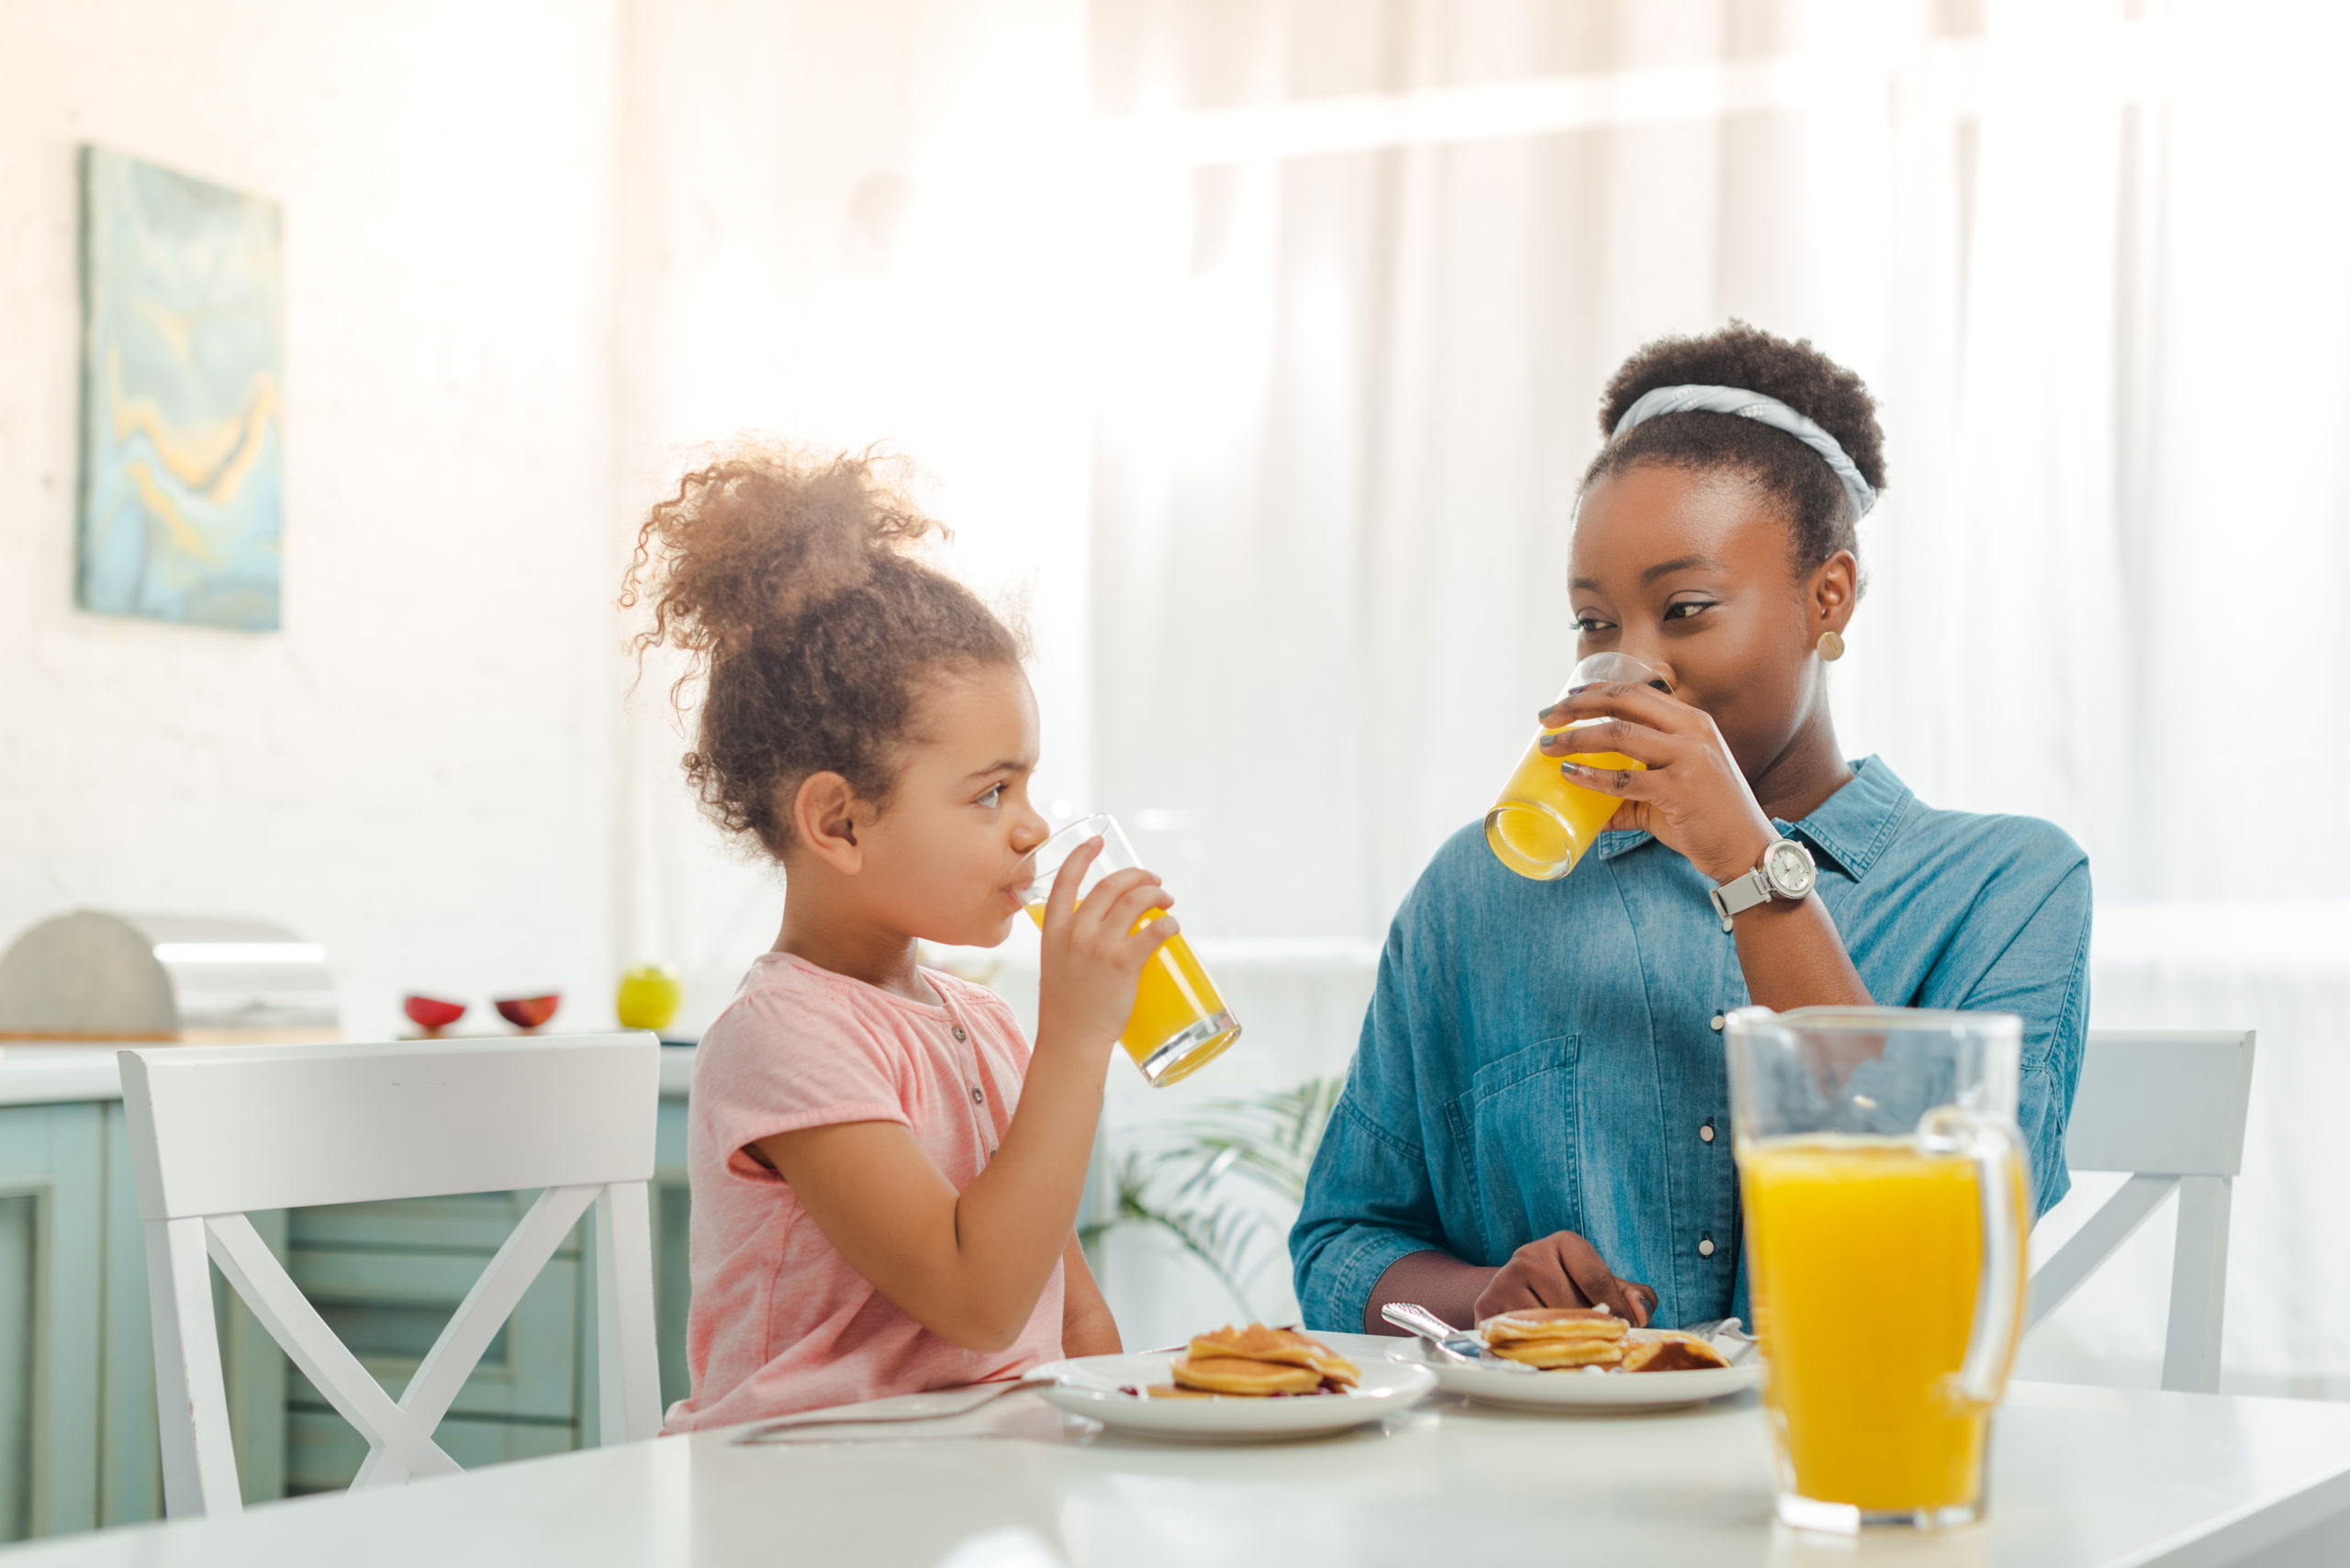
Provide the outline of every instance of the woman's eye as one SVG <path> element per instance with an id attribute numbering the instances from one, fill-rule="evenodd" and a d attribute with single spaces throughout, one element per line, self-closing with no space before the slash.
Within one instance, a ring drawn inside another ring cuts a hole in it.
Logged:
<path id="1" fill-rule="evenodd" d="M 981 806 L 992 809 L 999 804 L 1003 787 L 1000 784 L 993 787 L 979 798 L 977 803 Z"/>
<path id="2" fill-rule="evenodd" d="M 1715 608 L 1713 601 L 1676 601 L 1666 608 L 1664 618 L 1669 621 L 1689 619 L 1705 610 Z"/>
<path id="3" fill-rule="evenodd" d="M 1580 634 L 1590 635 L 1614 628 L 1614 623 L 1588 614 L 1578 616 L 1575 623 Z"/>

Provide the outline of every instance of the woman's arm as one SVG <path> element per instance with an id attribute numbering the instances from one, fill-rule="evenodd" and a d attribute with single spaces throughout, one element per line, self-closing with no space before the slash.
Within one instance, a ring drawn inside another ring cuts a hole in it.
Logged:
<path id="1" fill-rule="evenodd" d="M 1872 1005 L 1873 998 L 1853 966 L 1828 909 L 1814 894 L 1791 902 L 1774 899 L 1732 916 L 1732 933 L 1751 1001 L 1778 1012 L 1818 1004 Z M 1718 884 L 1759 865 L 1762 846 L 1757 845 L 1754 857 L 1744 865 L 1714 879 Z"/>
<path id="2" fill-rule="evenodd" d="M 1452 1252 L 1424 1148 L 1396 1128 L 1414 1126 L 1417 1094 L 1411 978 L 1417 973 L 1409 905 L 1390 934 L 1355 1058 L 1311 1166 L 1301 1212 L 1290 1238 L 1297 1294 L 1309 1328 L 1397 1335 L 1380 1312 L 1390 1302 L 1413 1301 L 1457 1326 L 1469 1327 L 1483 1313 L 1533 1305 L 1585 1305 L 1603 1301 L 1635 1323 L 1645 1324 L 1656 1295 L 1648 1286 L 1619 1282 L 1583 1237 L 1562 1231 L 1528 1243 L 1500 1267 L 1470 1263 Z"/>
<path id="3" fill-rule="evenodd" d="M 1064 1301 L 1062 1336 L 1063 1355 L 1069 1357 L 1120 1353 L 1124 1347 L 1114 1319 L 1073 1233 L 1063 1250 Z"/>
<path id="4" fill-rule="evenodd" d="M 2036 1216 L 2053 1205 L 2070 1187 L 2063 1147 L 2085 1050 L 2089 998 L 2089 948 L 2092 911 L 2090 868 L 2085 856 L 2064 835 L 2049 829 L 2050 843 L 2033 849 L 2041 864 L 2064 864 L 2057 857 L 2069 854 L 2073 861 L 2022 924 L 1988 934 L 1998 955 L 1960 994 L 1945 995 L 1930 989 L 1917 1004 L 2017 1014 L 2024 1021 L 2018 1118 L 2031 1158 Z"/>
<path id="5" fill-rule="evenodd" d="M 1400 1279 L 1424 1279 L 1428 1270 L 1472 1268 L 1453 1256 L 1426 1152 L 1414 1136 L 1418 1089 L 1415 1069 L 1416 981 L 1421 892 L 1416 891 L 1395 918 L 1385 944 L 1356 1051 L 1310 1165 L 1299 1215 L 1288 1237 L 1295 1291 L 1306 1327 L 1322 1331 L 1394 1333 L 1377 1310 L 1388 1301 L 1412 1297 L 1379 1294 L 1396 1269 L 1423 1260 Z M 1423 1305 L 1442 1312 L 1437 1301 L 1423 1299 Z"/>
<path id="6" fill-rule="evenodd" d="M 1171 916 L 1136 925 L 1151 909 L 1173 902 L 1151 873 L 1129 870 L 1109 876 L 1078 908 L 1074 890 L 1095 850 L 1080 848 L 1065 865 L 1049 901 L 1044 925 L 1038 1036 L 1017 1107 L 995 1157 L 958 1193 L 906 1126 L 888 1122 L 845 1123 L 785 1133 L 759 1140 L 756 1148 L 792 1188 L 825 1237 L 876 1289 L 926 1328 L 969 1350 L 1000 1350 L 1017 1340 L 1070 1236 L 1100 1111 L 1109 1051 L 1132 1008 L 1141 966 L 1177 928 Z"/>
<path id="7" fill-rule="evenodd" d="M 1561 770 L 1572 781 L 1625 801 L 1609 825 L 1650 832 L 1718 886 L 1755 868 L 1776 832 L 1708 713 L 1643 685 L 1607 684 L 1585 688 L 1542 712 L 1544 724 L 1562 725 L 1587 719 L 1600 721 L 1544 740 L 1545 754 L 1561 757 Z M 1732 934 L 1753 1002 L 1778 1011 L 1816 1004 L 1869 1005 L 1872 1001 L 1821 899 L 1809 895 L 1795 902 L 1769 901 L 1733 916 Z M 1562 760 L 1566 756 L 1617 752 L 1645 765 L 1643 769 L 1598 768 Z"/>

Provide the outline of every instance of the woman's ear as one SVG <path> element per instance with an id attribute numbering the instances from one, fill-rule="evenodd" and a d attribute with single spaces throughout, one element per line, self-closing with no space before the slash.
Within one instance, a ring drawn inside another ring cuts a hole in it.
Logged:
<path id="1" fill-rule="evenodd" d="M 855 875 L 861 868 L 864 851 L 857 834 L 860 821 L 869 823 L 870 817 L 844 776 L 830 771 L 812 774 L 802 781 L 792 797 L 790 815 L 795 834 L 801 849 L 845 875 Z"/>
<path id="2" fill-rule="evenodd" d="M 1814 636 L 1825 632 L 1843 633 L 1852 618 L 1858 598 L 1858 562 L 1852 552 L 1840 549 L 1816 570 L 1810 593 Z"/>

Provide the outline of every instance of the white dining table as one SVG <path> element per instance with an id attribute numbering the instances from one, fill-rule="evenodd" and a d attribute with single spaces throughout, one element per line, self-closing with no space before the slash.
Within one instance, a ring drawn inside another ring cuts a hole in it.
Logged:
<path id="1" fill-rule="evenodd" d="M 1874 1562 L 1959 1568 L 2350 1562 L 2350 1405 L 2017 1383 L 1996 1421 L 1991 1514 L 1986 1523 L 1937 1536 L 1812 1537 L 1774 1527 L 1763 1415 L 1753 1393 L 1692 1409 L 1640 1415 L 1541 1416 L 1488 1409 L 1438 1394 L 1416 1408 L 1338 1437 L 1275 1445 L 1204 1446 L 1123 1439 L 1022 1391 L 945 1422 L 810 1426 L 783 1442 L 744 1446 L 739 1428 L 588 1450 L 385 1489 L 265 1505 L 235 1518 L 130 1527 L 8 1551 L 7 1568 L 252 1568 L 271 1563 L 599 1568 L 658 1564 L 863 1564 L 962 1568 L 1128 1568 L 1584 1563 L 1850 1568 Z M 1350 1355 L 1382 1355 L 1397 1341 L 1331 1334 Z"/>

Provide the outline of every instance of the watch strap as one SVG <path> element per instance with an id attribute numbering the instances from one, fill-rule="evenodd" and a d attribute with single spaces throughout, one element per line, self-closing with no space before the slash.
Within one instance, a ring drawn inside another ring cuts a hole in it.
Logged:
<path id="1" fill-rule="evenodd" d="M 1760 866 L 1711 890 L 1710 898 L 1725 934 L 1732 930 L 1732 916 L 1769 901 L 1772 896 L 1772 889 Z"/>

